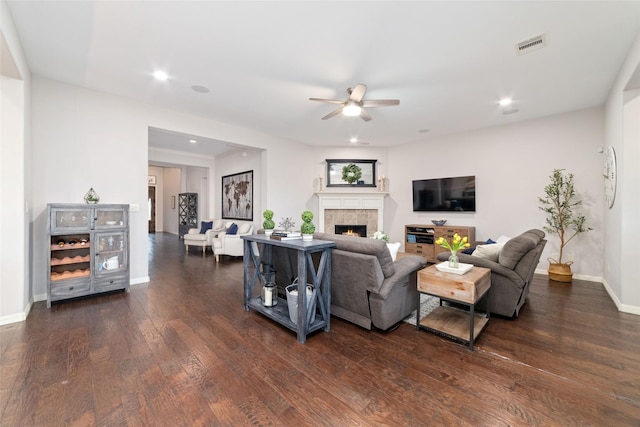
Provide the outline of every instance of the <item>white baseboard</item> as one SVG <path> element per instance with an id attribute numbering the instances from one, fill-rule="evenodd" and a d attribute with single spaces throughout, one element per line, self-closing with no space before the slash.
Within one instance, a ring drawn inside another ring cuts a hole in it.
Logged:
<path id="1" fill-rule="evenodd" d="M 130 279 L 130 286 L 132 286 L 147 283 L 150 281 L 150 277 L 149 276 L 145 276 L 145 277 Z"/>
<path id="2" fill-rule="evenodd" d="M 4 316 L 0 317 L 0 326 L 15 323 L 21 322 L 25 321 L 30 311 L 34 301 L 29 301 L 23 310 L 23 312 Z"/>
<path id="3" fill-rule="evenodd" d="M 640 307 L 630 305 L 621 303 L 621 302 L 617 296 L 606 281 L 607 280 L 603 280 L 603 285 L 605 289 L 616 306 L 619 311 L 627 313 L 636 315 L 640 315 Z"/>

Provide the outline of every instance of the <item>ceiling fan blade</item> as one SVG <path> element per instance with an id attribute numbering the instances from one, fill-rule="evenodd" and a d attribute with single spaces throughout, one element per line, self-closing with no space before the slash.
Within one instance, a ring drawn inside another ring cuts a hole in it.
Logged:
<path id="1" fill-rule="evenodd" d="M 351 89 L 349 99 L 357 103 L 361 101 L 365 94 L 367 89 L 367 86 L 359 83 L 355 87 Z"/>
<path id="2" fill-rule="evenodd" d="M 341 113 L 343 109 L 342 107 L 341 107 L 337 109 L 328 114 L 322 118 L 322 120 L 326 120 L 331 118 Z"/>
<path id="3" fill-rule="evenodd" d="M 388 106 L 399 105 L 399 100 L 387 99 L 382 99 L 380 100 L 366 100 L 362 102 L 362 107 L 371 107 Z"/>
<path id="4" fill-rule="evenodd" d="M 372 120 L 372 116 L 363 108 L 361 111 L 360 116 L 364 121 L 370 121 Z"/>
<path id="5" fill-rule="evenodd" d="M 345 101 L 328 99 L 313 98 L 309 98 L 309 100 L 335 104 L 343 104 L 344 102 Z"/>

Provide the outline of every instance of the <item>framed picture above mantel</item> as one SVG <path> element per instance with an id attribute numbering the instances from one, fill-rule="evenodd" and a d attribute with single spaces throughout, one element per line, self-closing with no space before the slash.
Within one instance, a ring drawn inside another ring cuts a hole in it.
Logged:
<path id="1" fill-rule="evenodd" d="M 327 165 L 327 180 L 326 178 L 327 187 L 376 187 L 376 160 L 348 159 L 326 159 Z"/>

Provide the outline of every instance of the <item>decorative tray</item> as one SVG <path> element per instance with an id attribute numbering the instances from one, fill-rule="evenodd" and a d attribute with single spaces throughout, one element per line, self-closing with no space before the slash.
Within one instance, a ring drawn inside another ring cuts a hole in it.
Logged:
<path id="1" fill-rule="evenodd" d="M 459 267 L 457 268 L 450 268 L 448 265 L 448 261 L 446 261 L 439 264 L 436 264 L 436 268 L 440 271 L 443 272 L 456 274 L 460 275 L 464 274 L 470 270 L 473 266 L 473 264 L 471 264 L 459 263 Z"/>

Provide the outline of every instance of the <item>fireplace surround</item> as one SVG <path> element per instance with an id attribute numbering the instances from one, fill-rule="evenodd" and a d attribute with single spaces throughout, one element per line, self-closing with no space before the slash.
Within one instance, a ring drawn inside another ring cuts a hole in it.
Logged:
<path id="1" fill-rule="evenodd" d="M 383 230 L 384 218 L 384 199 L 389 193 L 375 191 L 367 192 L 360 189 L 356 192 L 349 192 L 349 188 L 342 191 L 324 191 L 316 193 L 319 201 L 318 212 L 318 227 L 320 232 L 335 233 L 335 225 L 345 224 L 350 225 L 358 224 L 366 225 L 367 229 L 366 231 L 369 236 L 379 230 Z"/>

